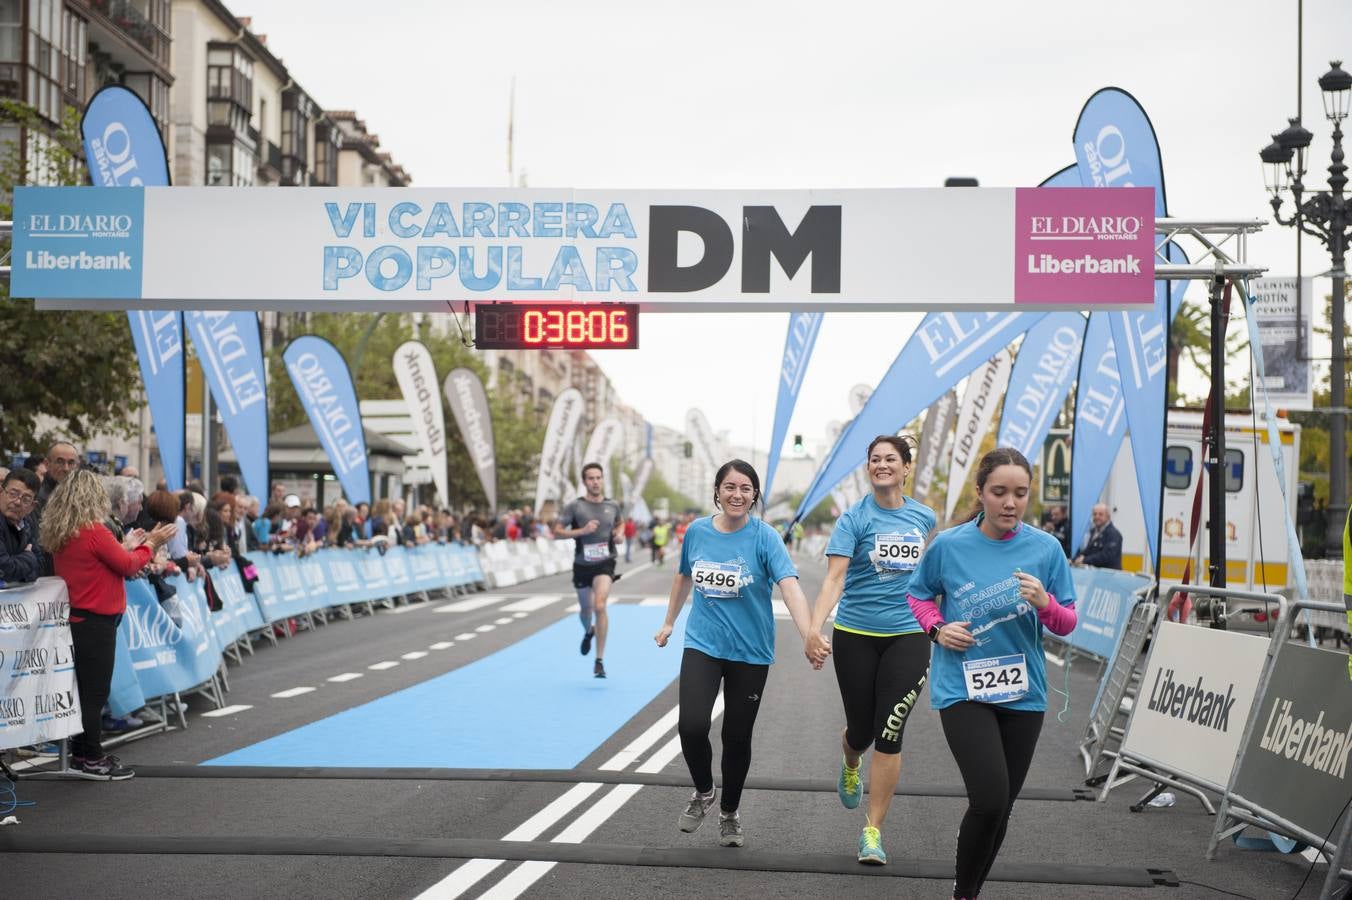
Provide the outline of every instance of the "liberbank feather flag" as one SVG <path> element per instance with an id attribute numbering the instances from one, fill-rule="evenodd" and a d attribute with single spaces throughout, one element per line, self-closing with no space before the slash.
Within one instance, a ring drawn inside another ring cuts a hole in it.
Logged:
<path id="1" fill-rule="evenodd" d="M 463 441 L 469 453 L 487 500 L 489 510 L 496 513 L 496 460 L 493 425 L 486 392 L 481 379 L 474 371 L 466 368 L 456 368 L 449 373 L 443 384 L 443 392 L 455 419 Z"/>
<path id="2" fill-rule="evenodd" d="M 1158 279 L 1155 283 L 1155 301 L 1151 308 L 1136 311 L 1102 313 L 1109 323 L 1126 416 L 1151 560 L 1158 561 L 1170 310 L 1170 283 Z M 1160 218 L 1168 214 L 1160 149 L 1152 124 L 1139 103 L 1128 92 L 1112 87 L 1096 91 L 1083 108 L 1074 130 L 1074 145 L 1081 182 L 1084 187 L 1153 187 L 1155 191 L 1155 217 Z M 1110 459 L 1117 454 L 1115 446 L 1108 455 Z"/>
<path id="3" fill-rule="evenodd" d="M 559 484 L 565 480 L 563 465 L 566 454 L 573 444 L 575 435 L 583 413 L 583 396 L 577 388 L 567 388 L 556 399 L 550 415 L 541 453 L 534 510 L 538 516 L 550 494 L 559 491 Z"/>
<path id="4" fill-rule="evenodd" d="M 369 467 L 362 423 L 354 385 L 347 363 L 337 348 L 328 341 L 315 335 L 304 335 L 290 342 L 282 355 L 297 393 L 350 504 L 369 503 L 371 499 Z"/>
<path id="5" fill-rule="evenodd" d="M 801 520 L 842 479 L 863 461 L 869 442 L 879 434 L 892 434 L 964 377 L 1047 315 L 1040 312 L 964 312 L 927 313 L 859 414 L 842 433 L 803 498 L 795 517 Z"/>
<path id="6" fill-rule="evenodd" d="M 169 186 L 170 182 L 164 143 L 149 111 L 139 96 L 119 84 L 102 88 L 89 102 L 80 124 L 87 163 L 95 187 Z M 138 310 L 127 312 L 167 486 L 172 490 L 181 490 L 184 484 L 185 444 L 184 424 L 185 392 L 182 317 L 179 312 Z"/>
<path id="7" fill-rule="evenodd" d="M 393 368 L 409 413 L 420 447 L 428 458 L 428 464 L 440 502 L 444 506 L 449 503 L 446 441 L 442 403 L 437 390 L 435 367 L 427 348 L 420 341 L 412 340 L 399 345 L 393 356 Z"/>
<path id="8" fill-rule="evenodd" d="M 945 505 L 945 520 L 951 519 L 958 499 L 967 477 L 974 464 L 981 445 L 990 429 L 996 407 L 1005 395 L 1012 367 L 1012 358 L 1007 350 L 1001 350 L 970 375 L 955 423 L 955 436 L 947 482 Z"/>
<path id="9" fill-rule="evenodd" d="M 251 493 L 264 497 L 268 489 L 269 429 L 265 374 L 257 314 L 251 311 L 189 311 L 184 314 L 185 322 L 236 456 L 244 482 Z"/>
<path id="10" fill-rule="evenodd" d="M 619 418 L 613 415 L 606 417 L 597 425 L 589 439 L 583 457 L 583 465 L 597 463 L 602 466 L 606 495 L 613 497 L 612 459 L 621 452 L 624 439 L 624 426 Z"/>
<path id="11" fill-rule="evenodd" d="M 791 313 L 789 321 L 780 373 L 774 424 L 768 458 L 763 495 L 769 497 L 783 444 L 811 354 L 820 329 L 823 314 L 814 312 Z"/>

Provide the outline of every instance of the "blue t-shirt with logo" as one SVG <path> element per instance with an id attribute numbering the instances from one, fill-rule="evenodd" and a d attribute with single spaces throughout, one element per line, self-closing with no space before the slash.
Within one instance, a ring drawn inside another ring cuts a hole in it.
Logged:
<path id="1" fill-rule="evenodd" d="M 906 601 L 908 584 L 925 551 L 926 539 L 936 524 L 936 515 L 930 508 L 911 498 L 906 498 L 899 509 L 887 509 L 879 506 L 873 494 L 868 494 L 847 510 L 838 520 L 828 543 L 825 555 L 849 558 L 843 593 L 835 617 L 836 627 L 852 632 L 882 636 L 919 632 L 920 628 Z"/>
<path id="2" fill-rule="evenodd" d="M 712 517 L 698 519 L 689 526 L 682 545 L 679 572 L 695 580 L 691 611 L 685 628 L 685 646 L 719 659 L 766 665 L 773 663 L 775 628 L 771 598 L 774 584 L 787 577 L 797 577 L 797 572 L 777 532 L 761 520 L 752 518 L 736 532 L 722 533 L 714 527 Z"/>
<path id="3" fill-rule="evenodd" d="M 998 540 L 986 536 L 978 529 L 979 518 L 936 535 L 910 580 L 909 593 L 919 599 L 933 600 L 942 596 L 940 610 L 945 622 L 967 621 L 976 643 L 964 652 L 933 646 L 930 679 L 931 705 L 938 710 L 969 698 L 964 663 L 1023 654 L 1027 670 L 1027 694 L 999 705 L 1012 709 L 1042 711 L 1046 709 L 1046 680 L 1042 641 L 1043 627 L 1034 608 L 1020 597 L 1015 569 L 1035 575 L 1060 605 L 1069 606 L 1074 602 L 1074 589 L 1067 561 L 1055 536 L 1022 523 L 1009 538 Z"/>

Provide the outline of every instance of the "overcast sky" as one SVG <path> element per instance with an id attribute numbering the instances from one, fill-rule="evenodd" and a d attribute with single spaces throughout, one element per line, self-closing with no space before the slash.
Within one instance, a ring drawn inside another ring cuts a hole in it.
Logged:
<path id="1" fill-rule="evenodd" d="M 677 5 L 630 2 L 389 2 L 377 7 L 363 0 L 226 0 L 234 14 L 248 17 L 301 85 L 326 109 L 354 108 L 420 188 L 507 185 L 507 135 L 511 78 L 516 77 L 515 162 L 532 187 L 615 188 L 860 188 L 938 186 L 950 175 L 976 176 L 987 186 L 1031 186 L 1074 160 L 1070 137 L 1082 105 L 1097 88 L 1114 85 L 1134 93 L 1152 119 L 1161 143 L 1170 215 L 1191 218 L 1266 218 L 1270 212 L 1257 153 L 1297 110 L 1296 0 L 1142 0 L 1113 4 L 1043 0 L 1033 3 L 742 2 L 738 0 L 685 0 Z M 641 350 L 597 354 L 623 397 L 653 421 L 681 428 L 687 407 L 697 405 L 737 443 L 768 444 L 787 314 L 651 314 L 644 318 Z M 848 388 L 879 380 L 918 321 L 918 314 L 827 314 L 790 429 L 815 444 L 829 420 L 848 418 Z M 1352 59 L 1352 1 L 1308 0 L 1304 5 L 1304 122 L 1315 135 L 1311 180 L 1323 184 L 1330 145 L 1316 80 L 1332 59 Z M 1250 243 L 1250 260 L 1282 275 L 1295 272 L 1293 231 L 1272 225 Z M 1328 270 L 1327 251 L 1306 239 L 1305 274 Z M 1330 291 L 1328 279 L 1316 283 L 1317 297 Z"/>

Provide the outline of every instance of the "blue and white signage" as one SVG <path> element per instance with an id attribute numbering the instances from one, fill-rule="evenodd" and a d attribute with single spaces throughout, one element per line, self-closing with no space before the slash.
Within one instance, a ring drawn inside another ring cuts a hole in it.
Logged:
<path id="1" fill-rule="evenodd" d="M 259 495 L 265 494 L 269 480 L 268 457 L 269 430 L 265 372 L 257 316 L 252 312 L 190 311 L 185 314 L 186 324 L 235 453 L 244 482 L 250 491 Z"/>
<path id="2" fill-rule="evenodd" d="M 16 193 L 13 294 L 72 304 L 135 298 L 173 308 L 444 309 L 445 301 L 638 301 L 651 308 L 794 310 L 1042 308 L 1060 288 L 1095 279 L 1073 266 L 1048 270 L 1041 256 L 1016 253 L 1019 238 L 1051 221 L 1031 215 L 1040 190 L 1007 188 L 760 191 L 591 191 L 520 189 L 155 188 L 128 188 L 116 205 L 83 188 L 27 188 Z M 1130 221 L 1133 234 L 1148 236 L 1154 225 L 1139 214 L 1140 197 L 1089 191 L 1082 198 L 1045 194 L 1074 208 L 1074 221 Z M 1114 296 L 1086 289 L 1083 305 L 1116 308 L 1150 303 L 1151 258 L 1112 272 Z M 1034 277 L 1046 291 L 1015 287 Z"/>
<path id="3" fill-rule="evenodd" d="M 347 363 L 335 346 L 323 338 L 305 334 L 292 341 L 283 353 L 285 365 L 301 401 L 349 501 L 354 504 L 370 501 L 370 480 L 365 441 L 355 390 Z"/>

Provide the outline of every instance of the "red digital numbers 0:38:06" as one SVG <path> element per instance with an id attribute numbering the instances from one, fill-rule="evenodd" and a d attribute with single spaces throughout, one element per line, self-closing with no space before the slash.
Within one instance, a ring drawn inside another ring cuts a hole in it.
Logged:
<path id="1" fill-rule="evenodd" d="M 580 349 L 631 349 L 637 347 L 638 307 L 634 304 L 613 304 L 591 305 L 511 303 L 499 303 L 475 307 L 475 344 L 482 349 L 534 349 L 557 348 Z"/>

